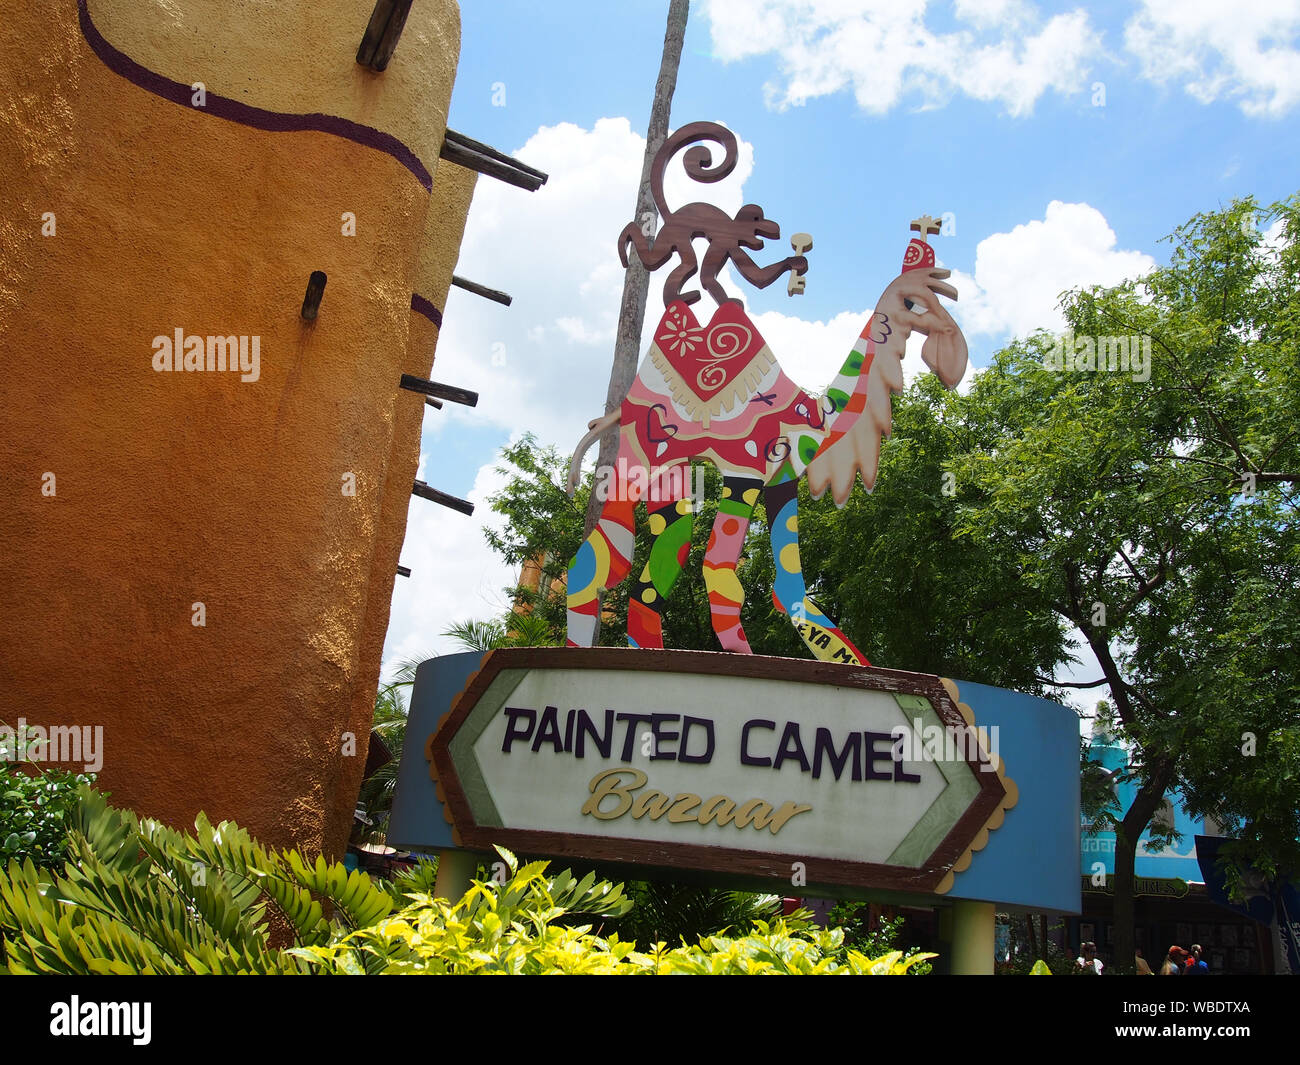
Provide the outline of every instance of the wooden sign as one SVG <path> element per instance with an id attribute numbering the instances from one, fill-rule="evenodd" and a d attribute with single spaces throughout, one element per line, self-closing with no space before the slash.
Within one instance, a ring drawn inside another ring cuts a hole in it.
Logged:
<path id="1" fill-rule="evenodd" d="M 1186 880 L 1175 877 L 1150 877 L 1134 876 L 1133 881 L 1132 897 L 1149 897 L 1182 898 L 1188 894 L 1189 886 Z M 1081 890 L 1085 893 L 1114 895 L 1115 876 L 1107 873 L 1104 884 L 1098 884 L 1089 876 L 1083 876 Z"/>
<path id="2" fill-rule="evenodd" d="M 543 648 L 491 651 L 425 746 L 456 845 L 483 851 L 498 843 L 525 854 L 681 868 L 759 878 L 796 886 L 821 884 L 943 894 L 1001 822 L 1019 794 L 997 754 L 997 730 L 980 730 L 953 683 L 930 675 L 812 661 L 671 650 Z"/>

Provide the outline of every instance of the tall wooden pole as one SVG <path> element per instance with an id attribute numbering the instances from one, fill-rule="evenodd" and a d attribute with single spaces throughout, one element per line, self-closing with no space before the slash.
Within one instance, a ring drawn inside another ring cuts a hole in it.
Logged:
<path id="1" fill-rule="evenodd" d="M 651 194 L 650 177 L 652 164 L 668 133 L 671 105 L 681 57 L 690 0 L 670 0 L 662 57 L 650 115 L 643 166 L 634 217 L 640 224 L 648 218 L 657 226 L 657 211 Z M 649 273 L 635 254 L 626 272 L 614 355 L 605 409 L 607 414 L 620 408 L 634 380 L 640 354 L 640 341 L 648 294 Z M 617 452 L 618 428 L 616 424 L 601 437 L 596 469 L 613 465 Z M 596 524 L 603 501 L 593 493 L 587 507 L 584 536 L 589 535 Z M 600 613 L 598 609 L 594 642 L 599 639 Z"/>

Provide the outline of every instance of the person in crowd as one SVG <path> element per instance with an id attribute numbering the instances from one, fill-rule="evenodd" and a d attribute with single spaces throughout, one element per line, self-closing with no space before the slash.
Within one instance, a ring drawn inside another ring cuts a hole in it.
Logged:
<path id="1" fill-rule="evenodd" d="M 1208 965 L 1202 958 L 1203 951 L 1200 944 L 1193 944 L 1190 954 L 1186 958 L 1184 969 L 1184 975 L 1208 975 Z"/>
<path id="2" fill-rule="evenodd" d="M 1143 955 L 1142 948 L 1139 947 L 1135 949 L 1135 966 L 1137 975 L 1153 975 L 1153 972 Z"/>
<path id="3" fill-rule="evenodd" d="M 1182 963 L 1188 952 L 1179 946 L 1174 945 L 1169 948 L 1165 961 L 1160 970 L 1160 975 L 1182 975 Z"/>
<path id="4" fill-rule="evenodd" d="M 1081 956 L 1076 959 L 1076 969 L 1084 974 L 1101 975 L 1104 968 L 1102 961 L 1096 957 L 1096 946 L 1094 942 L 1088 941 L 1081 944 Z"/>

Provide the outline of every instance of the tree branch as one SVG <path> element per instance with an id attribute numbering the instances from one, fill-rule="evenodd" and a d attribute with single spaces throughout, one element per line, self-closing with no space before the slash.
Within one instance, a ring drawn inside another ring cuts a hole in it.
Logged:
<path id="1" fill-rule="evenodd" d="M 1099 679 L 1091 682 L 1082 683 L 1070 682 L 1058 682 L 1053 679 L 1035 675 L 1035 680 L 1053 687 L 1082 689 L 1097 687 L 1111 683 L 1109 679 L 1105 677 Z"/>

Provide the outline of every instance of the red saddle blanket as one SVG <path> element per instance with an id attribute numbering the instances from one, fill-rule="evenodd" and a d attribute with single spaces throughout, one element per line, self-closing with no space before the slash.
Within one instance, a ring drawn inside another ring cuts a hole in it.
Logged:
<path id="1" fill-rule="evenodd" d="M 689 307 L 681 301 L 675 301 L 667 307 L 655 333 L 651 351 L 652 359 L 669 384 L 673 400 L 683 408 L 691 418 L 707 427 L 709 420 L 754 395 L 759 384 L 774 365 L 774 357 L 739 301 L 726 301 L 719 307 L 706 326 L 701 326 Z"/>

